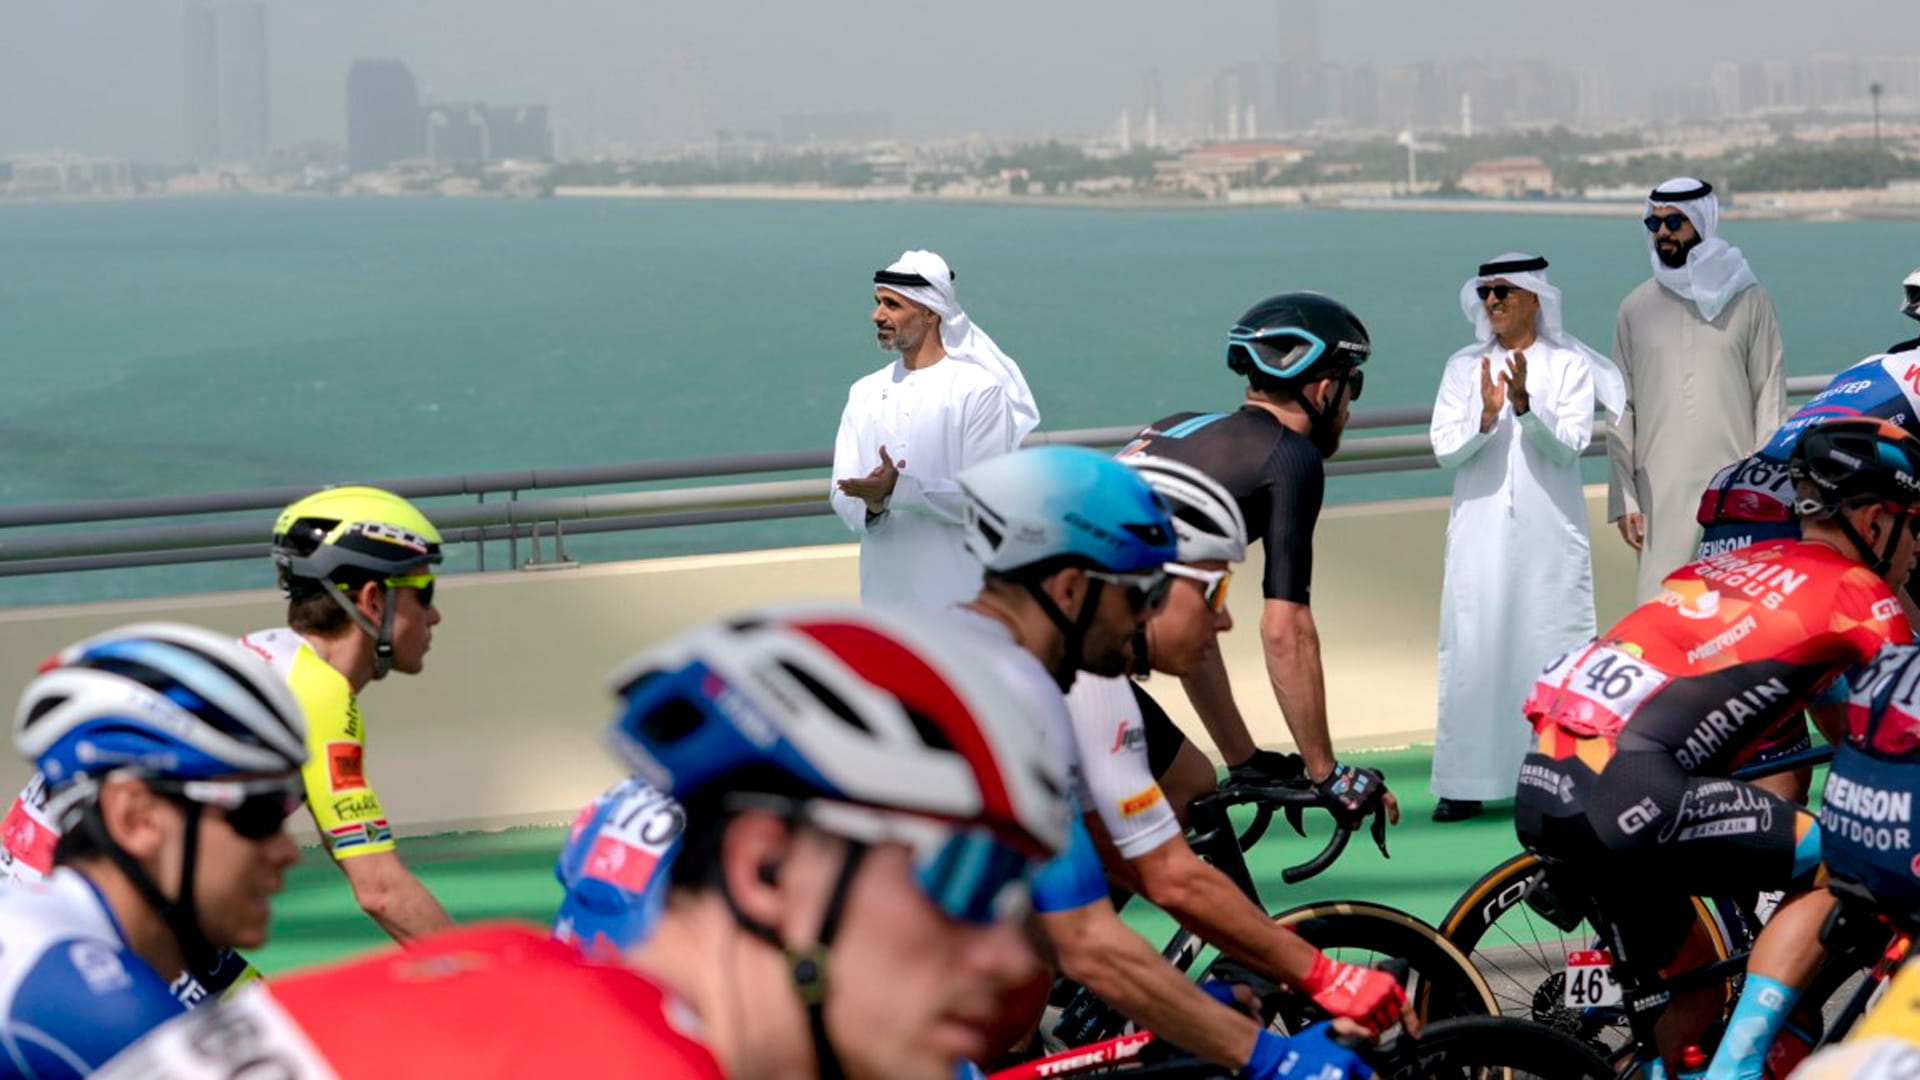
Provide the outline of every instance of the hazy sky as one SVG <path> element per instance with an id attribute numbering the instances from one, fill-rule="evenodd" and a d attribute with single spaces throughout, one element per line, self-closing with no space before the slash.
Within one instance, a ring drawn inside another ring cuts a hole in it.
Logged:
<path id="1" fill-rule="evenodd" d="M 1197 82 L 1224 64 L 1277 56 L 1278 10 L 1295 0 L 965 0 L 959 3 L 889 4 L 860 0 L 709 0 L 699 3 L 632 0 L 268 0 L 273 142 L 344 139 L 345 72 L 356 57 L 404 59 L 430 99 L 549 104 L 567 136 L 642 144 L 696 141 L 720 127 L 776 129 L 781 114 L 884 109 L 900 135 L 1089 133 L 1105 129 L 1138 95 L 1143 71 L 1158 67 L 1169 114 L 1181 114 Z M 1920 52 L 1920 12 L 1910 0 L 1832 0 L 1816 5 L 1780 0 L 1542 0 L 1320 0 L 1322 56 L 1342 63 L 1509 56 L 1611 65 L 1616 89 L 1722 59 L 1803 58 L 1814 52 Z M 59 147 L 163 162 L 184 158 L 184 22 L 180 0 L 0 0 L 0 152 Z"/>

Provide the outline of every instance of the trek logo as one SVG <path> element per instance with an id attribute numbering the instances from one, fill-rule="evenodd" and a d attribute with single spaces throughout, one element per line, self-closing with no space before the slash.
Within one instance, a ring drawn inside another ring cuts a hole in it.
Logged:
<path id="1" fill-rule="evenodd" d="M 1626 835 L 1634 835 L 1663 815 L 1661 808 L 1650 798 L 1643 798 L 1639 803 L 1620 813 L 1616 819 L 1616 824 Z"/>
<path id="2" fill-rule="evenodd" d="M 1772 706 L 1790 698 L 1792 691 L 1777 675 L 1762 683 L 1743 690 L 1706 715 L 1695 727 L 1675 755 L 1681 767 L 1690 771 L 1709 759 L 1738 734 L 1747 720 L 1764 713 Z"/>
<path id="3" fill-rule="evenodd" d="M 1118 724 L 1114 741 L 1110 749 L 1111 756 L 1144 752 L 1147 745 L 1146 734 L 1142 725 L 1123 720 Z"/>

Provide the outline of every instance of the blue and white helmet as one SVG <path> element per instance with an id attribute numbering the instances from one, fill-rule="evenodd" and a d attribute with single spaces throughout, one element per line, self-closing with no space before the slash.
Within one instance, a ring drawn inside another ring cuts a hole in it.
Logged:
<path id="1" fill-rule="evenodd" d="M 1189 563 L 1217 560 L 1236 564 L 1246 557 L 1247 539 L 1243 516 L 1235 499 L 1214 479 L 1191 465 L 1160 456 L 1135 453 L 1118 459 L 1138 473 L 1167 503 L 1177 543 L 1178 562 Z"/>
<path id="2" fill-rule="evenodd" d="M 1047 446 L 1008 453 L 970 467 L 956 478 L 965 497 L 966 544 L 987 570 L 1006 573 L 1056 558 L 1080 559 L 1095 569 L 1113 573 L 1141 573 L 1155 570 L 1178 557 L 1175 534 L 1165 502 L 1137 473 L 1102 453 L 1081 447 Z"/>
<path id="3" fill-rule="evenodd" d="M 308 759 L 303 711 L 282 680 L 263 659 L 229 637 L 184 624 L 148 623 L 123 627 L 69 646 L 48 660 L 23 694 L 15 719 L 15 745 L 21 755 L 34 763 L 54 790 L 125 768 L 151 776 L 196 780 L 254 772 L 297 770 Z"/>

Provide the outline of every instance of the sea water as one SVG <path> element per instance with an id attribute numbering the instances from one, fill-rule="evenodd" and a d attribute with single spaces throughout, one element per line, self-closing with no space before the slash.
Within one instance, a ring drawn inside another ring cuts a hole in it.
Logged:
<path id="1" fill-rule="evenodd" d="M 1277 291 L 1313 287 L 1349 302 L 1371 329 L 1375 349 L 1361 408 L 1431 404 L 1444 359 L 1469 337 L 1457 293 L 1479 261 L 1512 249 L 1547 255 L 1573 332 L 1605 351 L 1618 301 L 1650 272 L 1637 204 L 1616 218 L 1258 209 L 1096 209 L 1038 206 L 653 200 L 334 199 L 234 198 L 0 204 L 0 318 L 7 392 L 0 396 L 0 503 L 20 504 L 410 477 L 830 446 L 848 383 L 886 361 L 872 344 L 870 275 L 908 247 L 939 250 L 956 269 L 961 303 L 1024 367 L 1050 429 L 1142 422 L 1176 410 L 1231 408 L 1240 392 L 1223 364 L 1224 331 L 1251 302 Z M 1900 278 L 1920 260 L 1919 223 L 1733 221 L 1725 235 L 1746 252 L 1779 308 L 1791 373 L 1830 372 L 1913 331 L 1896 313 Z M 265 565 L 221 564 L 0 581 L 0 603 L 37 603 L 266 584 Z M 845 539 L 835 518 L 652 531 L 575 540 L 574 553 L 600 559 Z M 1446 477 L 1433 471 L 1336 480 L 1331 502 L 1445 493 Z"/>

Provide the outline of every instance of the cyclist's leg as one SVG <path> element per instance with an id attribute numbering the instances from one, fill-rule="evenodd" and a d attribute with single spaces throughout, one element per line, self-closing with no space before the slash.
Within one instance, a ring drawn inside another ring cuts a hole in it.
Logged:
<path id="1" fill-rule="evenodd" d="M 1785 731 L 1770 738 L 1752 758 L 1750 764 L 1762 765 L 1812 748 L 1808 719 L 1803 715 L 1798 722 L 1789 724 Z M 1759 778 L 1751 782 L 1757 787 L 1787 801 L 1803 806 L 1807 804 L 1812 775 L 1812 767 L 1802 768 Z"/>

